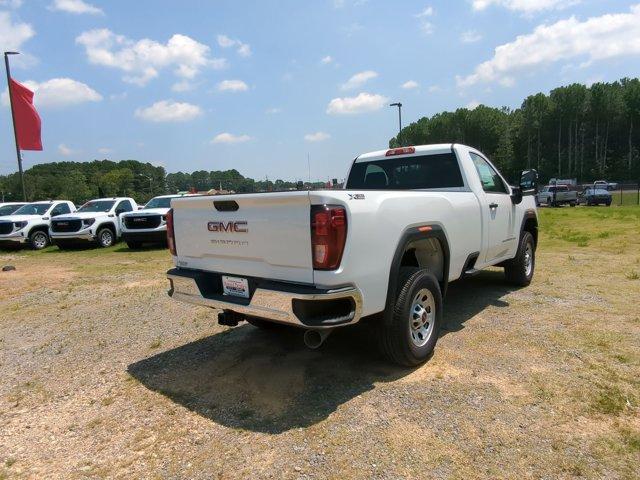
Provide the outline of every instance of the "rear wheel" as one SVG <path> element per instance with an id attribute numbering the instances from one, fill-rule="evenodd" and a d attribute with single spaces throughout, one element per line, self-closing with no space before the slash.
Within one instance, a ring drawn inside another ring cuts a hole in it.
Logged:
<path id="1" fill-rule="evenodd" d="M 513 259 L 505 263 L 504 269 L 506 280 L 515 285 L 522 286 L 526 286 L 530 284 L 533 277 L 535 266 L 535 244 L 533 236 L 529 231 L 524 231 L 521 237 L 517 253 Z"/>
<path id="2" fill-rule="evenodd" d="M 105 248 L 112 246 L 115 242 L 115 236 L 112 230 L 108 226 L 100 229 L 97 233 L 97 240 L 100 247 Z"/>
<path id="3" fill-rule="evenodd" d="M 45 248 L 49 245 L 50 241 L 48 234 L 44 231 L 40 230 L 36 230 L 38 231 L 31 232 L 29 236 L 30 246 L 35 250 L 41 250 Z"/>
<path id="4" fill-rule="evenodd" d="M 442 320 L 442 296 L 439 283 L 434 275 L 429 270 L 412 267 L 401 269 L 398 284 L 398 291 L 393 308 L 393 313 L 389 322 L 384 318 L 380 319 L 378 326 L 379 343 L 382 351 L 392 362 L 410 367 L 419 365 L 427 360 L 433 352 L 437 341 Z"/>

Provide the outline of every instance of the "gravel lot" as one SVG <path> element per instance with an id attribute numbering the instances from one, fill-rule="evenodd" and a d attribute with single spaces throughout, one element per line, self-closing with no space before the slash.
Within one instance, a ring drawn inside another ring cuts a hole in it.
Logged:
<path id="1" fill-rule="evenodd" d="M 233 329 L 215 325 L 216 312 L 168 300 L 164 275 L 170 264 L 166 250 L 131 252 L 121 245 L 105 250 L 22 252 L 0 252 L 0 265 L 16 265 L 16 271 L 0 273 L 0 478 L 318 478 L 638 478 L 640 460 L 640 207 L 544 209 L 536 278 L 528 289 L 512 290 L 498 269 L 452 285 L 445 302 L 446 326 L 432 360 L 420 368 L 407 370 L 390 366 L 376 354 L 366 325 L 334 333 L 318 352 L 305 349 L 300 332 L 262 332 L 246 324 Z"/>

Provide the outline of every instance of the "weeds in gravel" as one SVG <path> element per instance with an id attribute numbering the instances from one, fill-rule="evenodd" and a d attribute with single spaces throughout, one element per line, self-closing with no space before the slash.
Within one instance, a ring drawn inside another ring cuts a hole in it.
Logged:
<path id="1" fill-rule="evenodd" d="M 627 405 L 628 400 L 621 390 L 616 386 L 607 386 L 600 389 L 594 400 L 593 405 L 594 410 L 600 413 L 608 415 L 618 415 L 624 411 Z"/>
<path id="2" fill-rule="evenodd" d="M 625 275 L 628 280 L 637 280 L 640 278 L 640 274 L 636 271 L 635 270 L 629 272 Z"/>

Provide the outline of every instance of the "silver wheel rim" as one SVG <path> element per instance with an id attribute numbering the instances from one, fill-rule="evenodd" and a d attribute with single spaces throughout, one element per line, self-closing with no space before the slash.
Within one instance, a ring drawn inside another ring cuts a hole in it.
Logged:
<path id="1" fill-rule="evenodd" d="M 47 242 L 47 238 L 45 234 L 43 233 L 36 233 L 33 238 L 33 244 L 35 248 L 40 249 L 46 247 Z"/>
<path id="2" fill-rule="evenodd" d="M 411 339 L 415 346 L 420 347 L 424 346 L 429 340 L 433 332 L 435 320 L 436 309 L 435 300 L 431 292 L 427 289 L 420 289 L 414 297 L 410 312 L 409 327 Z"/>
<path id="3" fill-rule="evenodd" d="M 100 236 L 102 245 L 105 246 L 110 246 L 112 242 L 113 237 L 111 231 L 109 230 L 104 230 L 101 234 Z"/>
<path id="4" fill-rule="evenodd" d="M 524 262 L 525 274 L 528 278 L 531 275 L 533 267 L 533 249 L 531 243 L 527 243 L 524 254 Z"/>

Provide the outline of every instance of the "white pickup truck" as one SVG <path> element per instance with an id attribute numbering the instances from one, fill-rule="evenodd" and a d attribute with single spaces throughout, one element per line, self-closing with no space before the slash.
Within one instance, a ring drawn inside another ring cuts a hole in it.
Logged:
<path id="1" fill-rule="evenodd" d="M 120 237 L 121 233 L 120 215 L 137 209 L 137 204 L 132 198 L 126 197 L 97 198 L 87 202 L 72 214 L 61 216 L 51 221 L 49 233 L 52 241 L 60 249 L 64 249 L 74 245 L 85 243 L 92 243 L 104 248 L 114 245 Z"/>
<path id="2" fill-rule="evenodd" d="M 382 351 L 395 363 L 412 367 L 426 361 L 436 345 L 442 320 L 443 299 L 448 283 L 492 265 L 503 266 L 508 281 L 520 286 L 529 285 L 534 272 L 538 225 L 534 197 L 538 175 L 535 171 L 523 172 L 519 187 L 511 187 L 481 152 L 461 144 L 443 144 L 390 149 L 364 154 L 354 159 L 344 190 L 310 191 L 191 197 L 172 200 L 172 209 L 167 216 L 168 244 L 176 267 L 166 272 L 170 283 L 169 295 L 177 300 L 223 310 L 218 317 L 220 324 L 236 325 L 241 319 L 265 328 L 280 323 L 305 328 L 305 344 L 317 348 L 332 329 L 367 319 L 376 330 Z"/>

